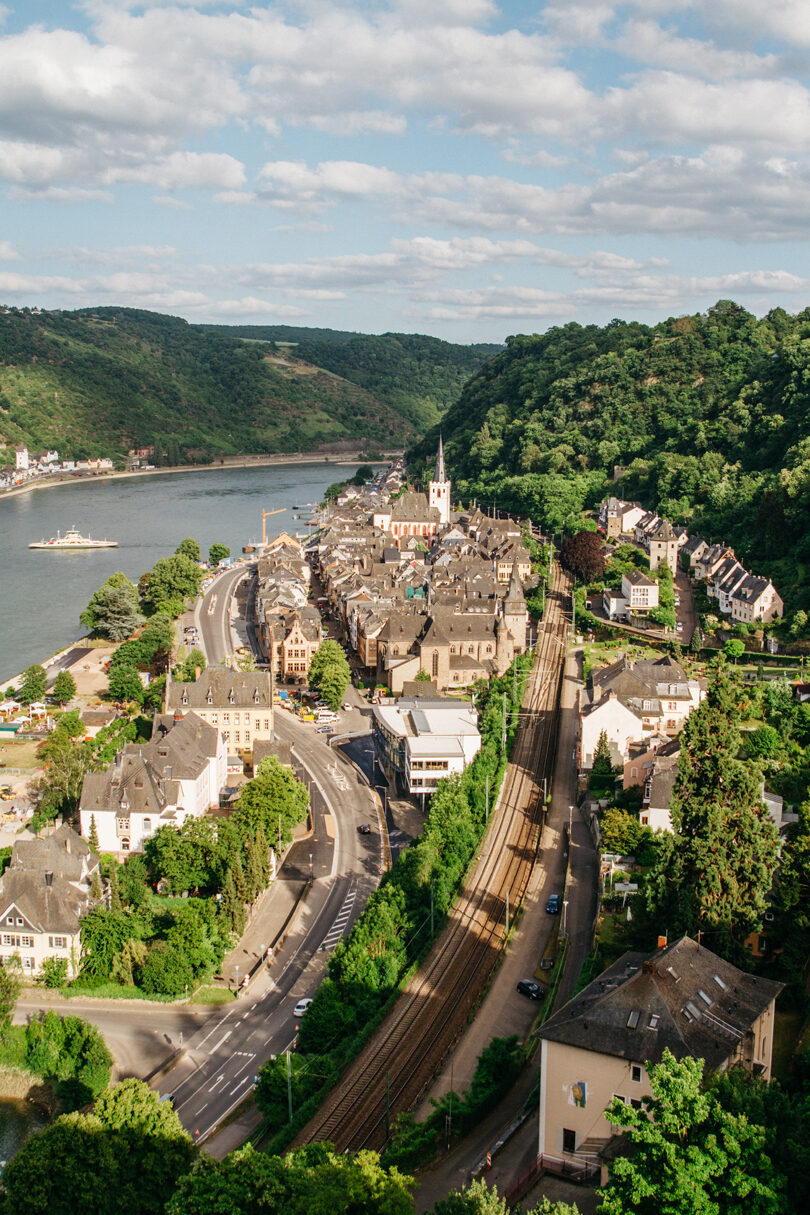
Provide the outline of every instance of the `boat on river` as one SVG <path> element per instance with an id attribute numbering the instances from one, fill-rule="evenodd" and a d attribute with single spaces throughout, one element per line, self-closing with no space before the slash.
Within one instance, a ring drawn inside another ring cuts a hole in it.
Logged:
<path id="1" fill-rule="evenodd" d="M 28 548 L 40 550 L 61 550 L 104 549 L 117 547 L 119 542 L 106 539 L 98 540 L 82 536 L 75 527 L 67 530 L 63 536 L 59 531 L 55 537 L 30 543 Z"/>

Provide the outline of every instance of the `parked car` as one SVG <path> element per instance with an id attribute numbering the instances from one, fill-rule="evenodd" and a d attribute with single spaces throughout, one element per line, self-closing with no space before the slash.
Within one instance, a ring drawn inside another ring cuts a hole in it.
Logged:
<path id="1" fill-rule="evenodd" d="M 368 823 L 363 823 L 358 826 L 358 832 L 361 834 L 371 834 L 371 825 Z"/>
<path id="2" fill-rule="evenodd" d="M 343 711 L 351 711 L 353 707 L 350 703 L 346 702 L 347 703 L 343 703 L 342 707 Z"/>
<path id="3" fill-rule="evenodd" d="M 560 894 L 554 894 L 549 897 L 546 907 L 547 914 L 560 914 L 562 902 Z"/>
<path id="4" fill-rule="evenodd" d="M 518 982 L 516 988 L 517 992 L 533 1000 L 540 1000 L 545 996 L 547 989 L 536 981 L 528 979 L 523 979 Z"/>
<path id="5" fill-rule="evenodd" d="M 316 726 L 316 732 L 322 734 L 331 733 L 331 726 L 327 725 Z"/>
<path id="6" fill-rule="evenodd" d="M 679 633 L 683 631 L 683 622 L 677 622 L 676 629 Z"/>
<path id="7" fill-rule="evenodd" d="M 295 1005 L 294 1012 L 294 1017 L 303 1017 L 308 1008 L 313 1002 L 313 998 L 303 998 Z"/>

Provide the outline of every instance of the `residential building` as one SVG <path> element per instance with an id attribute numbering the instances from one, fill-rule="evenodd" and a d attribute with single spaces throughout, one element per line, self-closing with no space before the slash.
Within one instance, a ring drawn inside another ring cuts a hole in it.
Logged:
<path id="1" fill-rule="evenodd" d="M 481 737 L 477 727 L 477 714 L 472 704 L 445 699 L 423 698 L 399 699 L 395 706 L 373 706 L 373 735 L 379 761 L 389 780 L 395 780 L 405 793 L 425 795 L 434 792 L 439 780 L 463 771 L 481 748 Z"/>
<path id="2" fill-rule="evenodd" d="M 615 497 L 610 497 L 602 502 L 599 512 L 598 521 L 598 526 L 608 541 L 632 534 L 636 525 L 647 512 L 638 502 L 628 502 Z"/>
<path id="3" fill-rule="evenodd" d="M 777 618 L 781 619 L 784 613 L 783 602 L 770 580 L 751 575 L 747 575 L 728 596 L 732 618 L 742 623 L 769 622 Z"/>
<path id="4" fill-rule="evenodd" d="M 273 672 L 257 671 L 245 672 L 222 666 L 213 666 L 205 669 L 195 682 L 176 682 L 167 678 L 166 705 L 167 711 L 183 714 L 193 711 L 204 721 L 214 726 L 221 734 L 226 750 L 249 751 L 255 740 L 273 738 Z"/>
<path id="5" fill-rule="evenodd" d="M 219 805 L 219 795 L 227 780 L 227 749 L 222 735 L 215 726 L 205 722 L 194 712 L 178 713 L 173 716 L 160 716 L 155 719 L 152 740 L 146 744 L 127 744 L 104 772 L 87 774 L 84 781 L 79 809 L 82 834 L 88 838 L 94 825 L 101 850 L 124 860 L 129 853 L 142 851 L 146 841 L 163 825 L 179 827 L 189 818 L 198 818 Z"/>
<path id="6" fill-rule="evenodd" d="M 703 681 L 689 678 L 683 667 L 668 655 L 654 661 L 644 660 L 634 662 L 624 657 L 612 664 L 590 674 L 585 688 L 580 690 L 579 760 L 581 769 L 590 770 L 601 732 L 605 730 L 614 764 L 624 764 L 629 757 L 631 744 L 640 744 L 659 734 L 671 738 L 678 734 L 689 715 L 706 694 Z"/>
<path id="7" fill-rule="evenodd" d="M 17 470 L 26 471 L 29 469 L 29 453 L 27 447 L 23 445 L 18 445 L 15 450 L 15 466 Z"/>
<path id="8" fill-rule="evenodd" d="M 19 955 L 25 978 L 32 978 L 39 974 L 46 958 L 65 959 L 70 977 L 77 975 L 81 956 L 80 919 L 92 905 L 91 890 L 93 879 L 99 870 L 99 858 L 69 826 L 63 825 L 50 836 L 15 842 L 8 867 L 0 879 L 0 957 L 4 962 L 14 955 Z"/>
<path id="9" fill-rule="evenodd" d="M 653 954 L 627 953 L 544 1023 L 537 1032 L 541 1041 L 540 1154 L 594 1162 L 615 1132 L 604 1113 L 615 1097 L 640 1109 L 643 1098 L 652 1094 L 648 1068 L 660 1062 L 666 1048 L 677 1058 L 692 1057 L 704 1060 L 708 1074 L 737 1066 L 769 1080 L 774 1034 L 775 1001 L 784 985 L 738 969 L 686 936 Z"/>

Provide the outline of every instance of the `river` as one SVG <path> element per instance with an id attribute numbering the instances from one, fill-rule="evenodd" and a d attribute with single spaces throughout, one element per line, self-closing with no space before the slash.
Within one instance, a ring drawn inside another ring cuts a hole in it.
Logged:
<path id="1" fill-rule="evenodd" d="M 309 510 L 296 520 L 294 506 L 319 502 L 328 484 L 351 477 L 358 465 L 323 461 L 244 468 L 222 468 L 62 484 L 0 499 L 0 682 L 12 678 L 34 662 L 41 662 L 86 634 L 78 619 L 94 591 L 115 571 L 121 571 L 135 581 L 160 558 L 170 555 L 185 536 L 199 540 L 204 557 L 215 540 L 230 546 L 233 555 L 240 555 L 243 544 L 261 539 L 261 510 L 286 509 L 266 519 L 268 537 L 284 531 L 305 533 Z M 84 535 L 119 541 L 116 549 L 63 552 L 29 550 L 28 543 L 56 535 L 73 525 Z"/>

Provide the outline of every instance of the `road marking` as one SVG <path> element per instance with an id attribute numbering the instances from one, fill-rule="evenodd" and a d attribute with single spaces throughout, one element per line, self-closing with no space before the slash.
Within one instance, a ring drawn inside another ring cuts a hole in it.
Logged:
<path id="1" fill-rule="evenodd" d="M 326 835 L 330 838 L 334 838 L 335 834 L 335 824 L 333 815 L 330 813 L 323 814 L 323 822 Z"/>
<path id="2" fill-rule="evenodd" d="M 230 1037 L 233 1031 L 234 1030 L 229 1030 L 217 1044 L 210 1048 L 210 1053 L 217 1051 Z"/>
<path id="3" fill-rule="evenodd" d="M 247 1083 L 251 1082 L 252 1078 L 249 1076 L 245 1076 L 242 1080 L 238 1082 L 232 1090 L 231 1089 L 229 1095 L 233 1095 L 242 1087 Z"/>
<path id="4" fill-rule="evenodd" d="M 342 937 L 344 929 L 350 918 L 357 892 L 352 889 L 346 897 L 333 923 L 321 943 L 320 950 L 330 950 L 334 948 Z"/>
<path id="5" fill-rule="evenodd" d="M 199 1108 L 197 1112 L 198 1114 L 202 1112 L 205 1108 L 207 1108 L 210 1103 L 206 1102 L 200 1107 Z"/>
<path id="6" fill-rule="evenodd" d="M 255 1054 L 249 1053 L 245 1061 L 236 1071 L 232 1073 L 232 1078 L 240 1074 L 240 1072 L 250 1065 L 251 1060 L 255 1059 Z"/>
<path id="7" fill-rule="evenodd" d="M 225 1074 L 221 1072 L 214 1083 L 209 1086 L 209 1091 L 213 1092 L 213 1091 L 219 1084 L 225 1080 Z"/>

